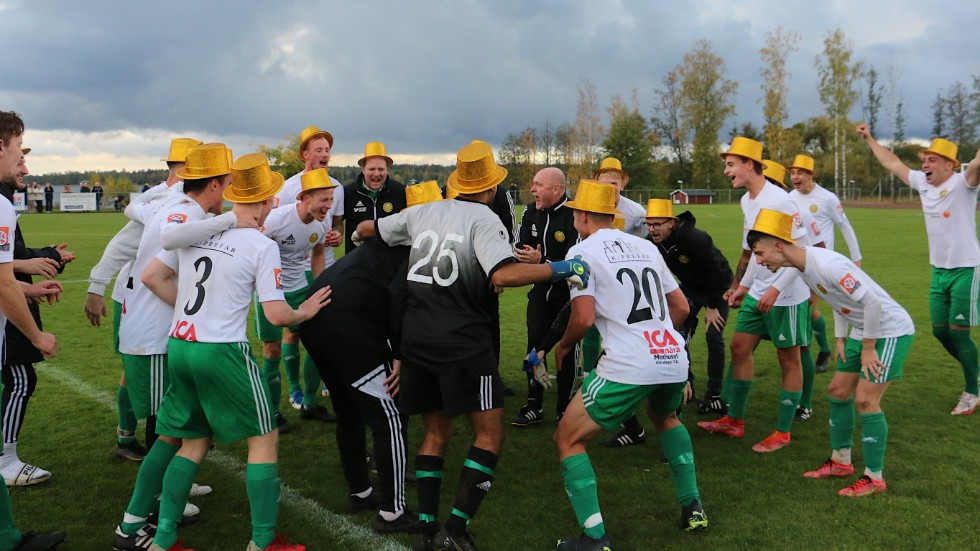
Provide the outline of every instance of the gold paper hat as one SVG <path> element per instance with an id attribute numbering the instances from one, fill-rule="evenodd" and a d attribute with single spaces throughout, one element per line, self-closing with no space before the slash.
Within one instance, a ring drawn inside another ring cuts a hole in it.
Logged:
<path id="1" fill-rule="evenodd" d="M 763 160 L 764 169 L 763 176 L 768 180 L 785 190 L 789 189 L 785 182 L 786 168 L 779 163 L 769 160 Z"/>
<path id="2" fill-rule="evenodd" d="M 506 169 L 496 164 L 491 147 L 482 141 L 465 146 L 458 151 L 457 158 L 457 169 L 452 172 L 447 180 L 447 184 L 461 194 L 475 194 L 492 188 L 504 180 L 508 173 Z"/>
<path id="3" fill-rule="evenodd" d="M 186 162 L 187 153 L 190 148 L 202 145 L 203 142 L 195 139 L 187 138 L 176 138 L 172 139 L 168 155 L 166 159 L 161 160 L 165 162 L 177 162 L 181 163 Z"/>
<path id="4" fill-rule="evenodd" d="M 329 176 L 326 168 L 319 168 L 301 174 L 301 190 L 296 197 L 298 202 L 301 198 L 302 194 L 307 191 L 319 189 L 330 189 L 337 186 Z"/>
<path id="5" fill-rule="evenodd" d="M 210 143 L 191 147 L 187 152 L 185 165 L 176 171 L 176 175 L 183 180 L 213 178 L 231 173 L 231 151 L 222 143 Z"/>
<path id="6" fill-rule="evenodd" d="M 305 150 L 307 144 L 311 140 L 317 137 L 323 137 L 327 140 L 330 147 L 332 148 L 334 141 L 333 137 L 329 132 L 322 130 L 315 126 L 308 126 L 300 133 L 300 144 L 299 151 Z"/>
<path id="7" fill-rule="evenodd" d="M 782 212 L 768 209 L 761 209 L 751 229 L 777 238 L 794 244 L 795 240 L 791 237 L 793 225 L 793 216 Z"/>
<path id="8" fill-rule="evenodd" d="M 251 153 L 238 158 L 231 166 L 232 183 L 223 191 L 223 199 L 235 203 L 257 203 L 276 195 L 284 185 L 284 179 L 282 175 L 271 170 L 266 156 L 262 153 Z"/>
<path id="9" fill-rule="evenodd" d="M 358 165 L 363 167 L 368 159 L 372 157 L 379 157 L 384 159 L 389 167 L 393 164 L 393 160 L 387 156 L 386 149 L 382 142 L 370 142 L 365 145 L 364 156 L 358 160 Z"/>
<path id="10" fill-rule="evenodd" d="M 672 213 L 672 204 L 670 200 L 664 199 L 649 199 L 646 212 L 646 218 L 676 218 Z"/>
<path id="11" fill-rule="evenodd" d="M 929 148 L 922 150 L 919 154 L 920 160 L 925 154 L 932 153 L 957 163 L 957 158 L 958 146 L 952 142 L 942 138 L 934 138 L 931 142 Z"/>
<path id="12" fill-rule="evenodd" d="M 629 182 L 629 176 L 622 168 L 622 164 L 618 158 L 608 157 L 602 160 L 598 169 L 593 176 L 593 179 L 598 179 L 599 175 L 605 172 L 615 172 L 621 174 L 623 177 L 623 185 L 626 186 Z"/>
<path id="13" fill-rule="evenodd" d="M 798 169 L 805 170 L 811 173 L 815 173 L 815 163 L 812 157 L 800 154 L 795 156 L 793 161 L 789 168 L 792 169 Z"/>
<path id="14" fill-rule="evenodd" d="M 736 155 L 762 163 L 763 143 L 744 137 L 735 137 L 732 142 L 728 151 L 720 155 L 723 160 L 727 155 Z"/>
<path id="15" fill-rule="evenodd" d="M 420 205 L 431 202 L 442 200 L 442 195 L 436 180 L 432 180 L 409 186 L 405 188 L 407 204 L 407 208 Z"/>
<path id="16" fill-rule="evenodd" d="M 446 199 L 453 199 L 459 195 L 459 191 L 449 183 L 447 182 L 445 190 Z"/>
<path id="17" fill-rule="evenodd" d="M 574 201 L 567 201 L 566 206 L 571 209 L 602 214 L 616 215 L 621 213 L 615 208 L 618 195 L 618 191 L 614 185 L 587 179 L 581 179 L 579 183 Z"/>
<path id="18" fill-rule="evenodd" d="M 615 215 L 614 216 L 613 223 L 612 225 L 614 229 L 621 231 L 625 231 L 625 217 L 620 213 Z"/>

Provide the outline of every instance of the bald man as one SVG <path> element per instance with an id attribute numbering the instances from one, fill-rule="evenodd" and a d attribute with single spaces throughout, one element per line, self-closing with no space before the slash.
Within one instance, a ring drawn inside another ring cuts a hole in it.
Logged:
<path id="1" fill-rule="evenodd" d="M 526 206 L 520 225 L 518 239 L 515 245 L 515 255 L 521 262 L 533 264 L 564 260 L 568 251 L 578 240 L 578 234 L 574 227 L 572 211 L 564 206 L 568 200 L 565 175 L 559 168 L 548 167 L 541 170 L 535 175 L 530 188 L 534 201 Z M 561 309 L 570 300 L 568 284 L 564 281 L 536 283 L 529 292 L 526 312 L 528 352 L 542 341 Z M 535 377 L 533 371 L 528 373 L 528 399 L 512 423 L 516 427 L 524 427 L 541 423 L 543 419 L 543 390 L 551 384 L 546 377 Z M 560 419 L 571 398 L 575 372 L 575 359 L 574 354 L 567 356 L 558 372 L 557 387 L 556 416 Z"/>

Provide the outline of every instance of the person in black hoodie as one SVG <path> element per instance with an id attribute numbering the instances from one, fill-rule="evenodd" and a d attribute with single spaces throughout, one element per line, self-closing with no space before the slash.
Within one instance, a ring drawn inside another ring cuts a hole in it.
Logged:
<path id="1" fill-rule="evenodd" d="M 0 471 L 8 486 L 24 486 L 42 483 L 51 477 L 51 472 L 23 462 L 17 455 L 17 443 L 29 400 L 35 390 L 37 378 L 33 364 L 43 360 L 43 355 L 9 320 L 5 326 L 6 338 L 6 354 L 3 361 L 2 374 L 3 390 L 2 394 L 3 454 L 0 458 Z M 14 271 L 16 280 L 32 284 L 32 275 L 40 275 L 46 278 L 53 278 L 63 270 L 65 264 L 74 259 L 74 255 L 65 250 L 66 245 L 48 247 L 35 249 L 26 247 L 21 228 L 17 224 L 14 241 Z M 29 173 L 22 159 L 15 182 L 0 182 L 0 194 L 12 201 L 14 192 L 24 189 L 23 177 Z M 38 303 L 28 300 L 29 309 L 37 326 L 43 330 Z"/>
<path id="2" fill-rule="evenodd" d="M 406 207 L 405 186 L 388 175 L 388 171 L 394 161 L 387 156 L 384 144 L 380 142 L 366 143 L 364 155 L 358 162 L 362 169 L 355 182 L 344 187 L 345 253 L 349 253 L 355 248 L 351 236 L 361 221 L 379 219 L 401 211 Z"/>

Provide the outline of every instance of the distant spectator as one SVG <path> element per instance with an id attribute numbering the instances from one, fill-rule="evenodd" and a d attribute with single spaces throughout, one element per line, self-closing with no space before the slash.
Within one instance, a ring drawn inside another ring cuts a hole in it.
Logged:
<path id="1" fill-rule="evenodd" d="M 54 189 L 51 183 L 49 182 L 45 184 L 44 191 L 45 212 L 51 212 L 53 208 Z"/>
<path id="2" fill-rule="evenodd" d="M 91 192 L 91 189 L 87 186 L 88 182 L 83 182 L 80 187 L 79 192 L 82 193 L 87 193 Z"/>
<path id="3" fill-rule="evenodd" d="M 43 191 L 40 185 L 36 183 L 32 183 L 27 190 L 27 203 L 25 206 L 29 211 L 32 203 L 34 207 L 34 211 L 39 213 L 43 211 Z"/>
<path id="4" fill-rule="evenodd" d="M 144 192 L 148 191 L 150 188 L 151 187 L 149 183 L 145 183 L 143 186 L 141 191 Z"/>
<path id="5" fill-rule="evenodd" d="M 71 185 L 69 184 L 64 184 L 62 189 L 62 193 L 71 193 L 72 191 Z"/>
<path id="6" fill-rule="evenodd" d="M 95 203 L 97 212 L 101 210 L 101 203 L 104 191 L 103 188 L 99 182 L 96 182 L 92 188 L 91 191 L 95 193 L 96 197 Z"/>
<path id="7" fill-rule="evenodd" d="M 121 212 L 125 209 L 124 196 L 122 195 L 116 195 L 114 198 L 114 208 L 115 212 Z"/>

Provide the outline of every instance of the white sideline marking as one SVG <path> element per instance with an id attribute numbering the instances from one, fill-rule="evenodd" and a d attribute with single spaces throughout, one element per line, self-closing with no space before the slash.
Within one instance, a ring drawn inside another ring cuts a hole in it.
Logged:
<path id="1" fill-rule="evenodd" d="M 396 540 L 377 534 L 372 530 L 352 521 L 350 516 L 337 514 L 323 507 L 316 501 L 283 484 L 281 490 L 280 502 L 303 514 L 306 519 L 327 530 L 331 535 L 345 543 L 354 545 L 361 549 L 385 551 L 404 551 L 408 549 Z M 116 398 L 108 392 L 101 391 L 84 381 L 65 371 L 43 362 L 34 366 L 37 370 L 72 388 L 75 392 L 95 402 L 113 412 L 116 408 Z M 218 450 L 213 450 L 208 456 L 211 461 L 228 471 L 233 472 L 244 482 L 245 464 Z M 312 550 L 311 544 L 305 544 Z"/>

